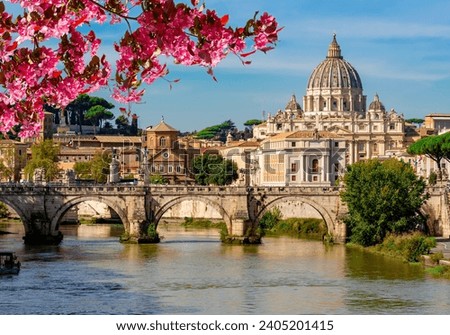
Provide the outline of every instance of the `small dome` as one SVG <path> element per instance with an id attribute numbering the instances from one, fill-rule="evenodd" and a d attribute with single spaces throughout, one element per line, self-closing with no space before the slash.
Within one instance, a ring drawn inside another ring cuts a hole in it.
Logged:
<path id="1" fill-rule="evenodd" d="M 287 104 L 285 108 L 285 110 L 290 111 L 295 111 L 302 110 L 302 109 L 299 103 L 297 102 L 295 94 L 294 96 L 293 94 L 290 100 Z"/>
<path id="2" fill-rule="evenodd" d="M 334 34 L 333 39 L 329 47 L 326 59 L 317 66 L 313 71 L 308 82 L 308 89 L 324 88 L 326 89 L 347 88 L 351 88 L 362 89 L 362 83 L 358 73 L 352 65 L 345 60 L 341 54 L 341 49 L 336 39 L 336 35 Z"/>
<path id="3" fill-rule="evenodd" d="M 381 111 L 385 112 L 386 111 L 384 106 L 382 102 L 379 99 L 379 97 L 377 93 L 374 98 L 374 99 L 369 106 L 369 111 Z"/>

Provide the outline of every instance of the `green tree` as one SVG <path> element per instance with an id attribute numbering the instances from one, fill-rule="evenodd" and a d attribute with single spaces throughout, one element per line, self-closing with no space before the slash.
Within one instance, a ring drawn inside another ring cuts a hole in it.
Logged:
<path id="1" fill-rule="evenodd" d="M 32 180 L 33 175 L 36 169 L 41 168 L 45 170 L 44 180 L 49 181 L 56 179 L 60 172 L 60 169 L 58 165 L 58 157 L 60 150 L 59 145 L 53 144 L 55 143 L 51 140 L 48 139 L 36 144 L 31 145 L 31 159 L 27 163 L 24 169 L 24 172 L 28 179 L 28 180 Z"/>
<path id="2" fill-rule="evenodd" d="M 3 158 L 0 158 L 0 181 L 3 180 L 13 180 L 14 178 L 14 172 L 12 168 L 11 169 L 11 164 L 12 163 L 8 162 L 8 155 L 10 155 L 10 153 L 8 151 L 5 156 L 7 157 Z"/>
<path id="3" fill-rule="evenodd" d="M 91 164 L 91 162 L 89 161 L 85 162 L 79 161 L 75 163 L 73 168 L 77 176 L 77 178 L 82 179 L 92 179 Z"/>
<path id="4" fill-rule="evenodd" d="M 2 202 L 0 202 L 0 218 L 5 218 L 9 217 L 10 214 L 7 206 Z"/>
<path id="5" fill-rule="evenodd" d="M 94 135 L 96 132 L 96 128 L 98 125 L 101 129 L 102 127 L 102 122 L 105 120 L 111 120 L 114 118 L 114 114 L 102 105 L 94 105 L 87 111 L 85 115 L 85 119 L 90 121 L 94 127 Z"/>
<path id="6" fill-rule="evenodd" d="M 231 183 L 238 178 L 237 167 L 236 163 L 229 159 L 225 159 L 220 155 L 206 154 L 204 155 L 198 156 L 194 159 L 193 164 L 193 170 L 195 175 L 195 179 L 198 184 L 203 185 L 226 185 Z"/>
<path id="7" fill-rule="evenodd" d="M 112 160 L 111 152 L 106 151 L 96 152 L 91 160 L 87 162 L 76 162 L 74 166 L 74 170 L 80 179 L 92 179 L 96 182 L 101 183 L 105 183 L 109 174 L 110 164 Z"/>
<path id="8" fill-rule="evenodd" d="M 407 119 L 404 121 L 411 123 L 420 124 L 424 123 L 424 119 L 416 118 L 410 118 L 412 119 Z"/>
<path id="9" fill-rule="evenodd" d="M 441 135 L 436 135 L 424 137 L 410 145 L 407 150 L 408 153 L 414 155 L 424 155 L 435 161 L 438 167 L 438 178 L 440 179 L 442 175 L 441 170 L 441 162 L 443 158 L 450 158 L 450 133 L 445 133 Z"/>
<path id="10" fill-rule="evenodd" d="M 150 184 L 158 184 L 160 185 L 167 184 L 167 179 L 162 176 L 163 175 L 157 174 L 155 174 L 150 176 Z"/>
<path id="11" fill-rule="evenodd" d="M 244 124 L 244 126 L 248 126 L 249 127 L 252 129 L 255 125 L 258 125 L 264 122 L 263 120 L 255 119 L 249 119 L 251 120 L 247 120 Z"/>
<path id="12" fill-rule="evenodd" d="M 423 223 L 422 217 L 418 214 L 420 208 L 428 196 L 425 192 L 426 182 L 421 178 L 416 176 L 411 166 L 404 162 L 392 159 L 383 162 L 375 159 L 358 162 L 349 166 L 344 178 L 344 190 L 341 194 L 342 200 L 348 205 L 349 215 L 347 220 L 348 235 L 353 242 L 366 246 L 380 244 L 388 233 L 402 233 L 414 229 L 417 225 Z"/>
<path id="13" fill-rule="evenodd" d="M 106 151 L 104 151 L 95 153 L 91 161 L 91 168 L 92 178 L 97 182 L 101 183 L 105 183 L 109 174 L 110 169 L 110 165 L 112 161 L 112 157 L 111 153 Z"/>
<path id="14" fill-rule="evenodd" d="M 226 137 L 228 131 L 235 129 L 235 125 L 234 124 L 231 120 L 227 120 L 222 123 L 221 124 L 208 127 L 201 130 L 195 134 L 195 138 L 200 139 L 209 139 L 218 138 L 223 141 L 225 141 Z"/>
<path id="15" fill-rule="evenodd" d="M 92 122 L 86 117 L 86 113 L 93 107 L 96 106 L 100 106 L 104 108 L 104 110 L 109 110 L 115 107 L 115 106 L 106 100 L 102 98 L 98 97 L 91 97 L 86 94 L 81 94 L 73 101 L 68 104 L 65 109 L 66 112 L 69 112 L 70 116 L 70 124 L 78 124 L 80 134 L 82 134 L 82 127 L 86 121 Z M 90 117 L 93 117 L 96 113 L 92 112 Z"/>
<path id="16" fill-rule="evenodd" d="M 124 114 L 120 115 L 115 119 L 115 123 L 117 128 L 118 129 L 120 134 L 129 135 L 131 134 L 131 126 L 129 120 Z"/>

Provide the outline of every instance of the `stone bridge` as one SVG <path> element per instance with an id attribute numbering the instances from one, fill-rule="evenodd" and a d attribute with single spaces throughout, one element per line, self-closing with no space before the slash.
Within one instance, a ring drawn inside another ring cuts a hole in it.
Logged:
<path id="1" fill-rule="evenodd" d="M 60 222 L 66 212 L 80 203 L 91 200 L 104 203 L 120 217 L 126 233 L 136 240 L 145 235 L 150 222 L 157 226 L 166 211 L 183 202 L 191 200 L 202 202 L 214 208 L 222 217 L 227 227 L 228 235 L 243 241 L 250 236 L 254 235 L 260 218 L 269 210 L 275 207 L 282 208 L 284 218 L 299 212 L 313 212 L 325 221 L 329 233 L 338 242 L 345 241 L 346 228 L 341 218 L 347 213 L 347 208 L 340 200 L 338 188 L 296 187 L 246 187 L 226 186 L 222 187 L 210 186 L 150 186 L 111 184 L 99 185 L 77 185 L 0 184 L 0 201 L 8 205 L 17 212 L 25 227 L 25 244 L 57 244 L 64 238 L 59 230 Z M 431 197 L 422 210 L 429 216 L 429 225 L 434 234 L 447 237 L 450 233 L 447 191 L 443 188 L 429 189 Z"/>

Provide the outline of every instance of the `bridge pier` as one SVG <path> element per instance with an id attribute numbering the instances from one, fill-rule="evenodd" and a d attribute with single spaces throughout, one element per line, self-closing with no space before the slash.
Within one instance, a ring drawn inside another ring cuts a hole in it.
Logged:
<path id="1" fill-rule="evenodd" d="M 51 224 L 50 220 L 46 220 L 45 218 L 36 218 L 34 214 L 30 219 L 24 222 L 25 228 L 25 236 L 23 236 L 24 243 L 27 245 L 56 245 L 60 244 L 63 239 L 63 234 L 58 230 L 52 230 Z"/>
<path id="2" fill-rule="evenodd" d="M 251 220 L 245 219 L 233 219 L 232 222 L 232 231 L 227 235 L 221 237 L 223 243 L 230 244 L 261 244 L 262 238 L 258 233 L 256 228 L 254 224 Z"/>
<path id="3" fill-rule="evenodd" d="M 63 239 L 63 235 L 59 230 L 56 235 L 48 235 L 36 233 L 26 233 L 23 237 L 24 243 L 27 245 L 59 245 Z"/>

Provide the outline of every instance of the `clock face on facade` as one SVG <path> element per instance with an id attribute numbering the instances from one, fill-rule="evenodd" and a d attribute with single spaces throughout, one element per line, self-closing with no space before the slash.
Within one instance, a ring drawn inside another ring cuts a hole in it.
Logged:
<path id="1" fill-rule="evenodd" d="M 168 152 L 164 152 L 162 156 L 164 156 L 162 157 L 166 159 L 169 158 L 169 153 Z"/>

